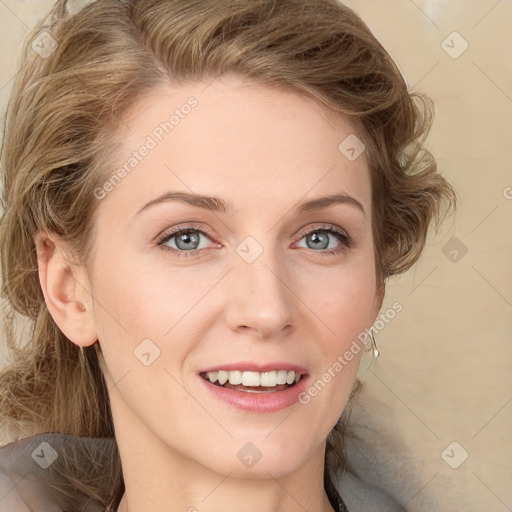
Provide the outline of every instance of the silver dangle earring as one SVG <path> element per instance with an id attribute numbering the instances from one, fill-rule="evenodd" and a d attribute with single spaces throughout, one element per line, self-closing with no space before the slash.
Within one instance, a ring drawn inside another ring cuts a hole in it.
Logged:
<path id="1" fill-rule="evenodd" d="M 377 347 L 375 337 L 373 333 L 373 328 L 370 328 L 369 333 L 371 340 L 371 347 L 375 359 L 379 357 L 380 353 L 380 352 Z"/>

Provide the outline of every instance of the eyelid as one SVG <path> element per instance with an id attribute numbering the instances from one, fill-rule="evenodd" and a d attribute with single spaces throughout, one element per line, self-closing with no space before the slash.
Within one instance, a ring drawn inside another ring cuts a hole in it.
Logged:
<path id="1" fill-rule="evenodd" d="M 174 228 L 165 231 L 157 237 L 156 244 L 165 250 L 170 252 L 195 254 L 205 249 L 179 250 L 165 246 L 164 243 L 183 232 L 190 230 L 196 231 L 201 234 L 203 234 L 217 243 L 215 239 L 216 236 L 211 229 L 203 225 L 198 226 L 193 223 L 188 224 Z M 339 227 L 333 224 L 325 223 L 314 223 L 302 229 L 301 229 L 296 239 L 293 243 L 296 243 L 309 234 L 316 231 L 324 231 L 333 234 L 338 234 L 342 239 L 340 242 L 346 250 L 354 246 L 354 241 L 345 229 Z M 321 251 L 312 251 L 321 254 L 332 253 L 341 250 L 337 249 L 325 249 Z"/>
<path id="2" fill-rule="evenodd" d="M 338 234 L 343 237 L 344 241 L 348 248 L 352 246 L 354 242 L 352 238 L 346 230 L 335 225 L 326 223 L 320 223 L 319 225 L 315 225 L 307 227 L 300 231 L 298 237 L 297 241 L 299 241 L 305 236 L 312 232 L 319 231 L 325 231 L 331 233 Z"/>
<path id="3" fill-rule="evenodd" d="M 156 241 L 156 245 L 162 247 L 162 249 L 170 252 L 187 253 L 191 253 L 200 252 L 205 249 L 194 249 L 187 251 L 180 250 L 165 246 L 164 243 L 175 237 L 183 232 L 191 231 L 195 231 L 206 236 L 217 243 L 219 243 L 215 241 L 216 236 L 211 229 L 202 225 L 198 226 L 193 223 L 188 223 L 188 224 L 167 230 L 157 236 Z"/>

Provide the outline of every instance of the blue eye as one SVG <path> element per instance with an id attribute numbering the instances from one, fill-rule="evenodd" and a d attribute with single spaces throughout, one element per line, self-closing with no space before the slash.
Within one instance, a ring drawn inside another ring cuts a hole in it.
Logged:
<path id="1" fill-rule="evenodd" d="M 336 254 L 353 246 L 352 240 L 346 233 L 331 226 L 324 228 L 317 228 L 309 231 L 302 236 L 301 240 L 304 238 L 309 239 L 310 243 L 326 252 L 327 250 L 327 254 Z M 332 250 L 328 250 L 327 247 L 329 243 L 332 236 L 336 237 L 340 244 Z M 327 244 L 327 246 L 323 246 Z"/>
<path id="2" fill-rule="evenodd" d="M 206 247 L 200 247 L 201 237 L 211 239 L 211 235 L 209 231 L 190 226 L 180 228 L 165 234 L 158 240 L 157 245 L 164 250 L 174 253 L 178 257 L 186 257 L 196 254 Z M 301 233 L 299 241 L 305 238 L 309 240 L 310 245 L 305 248 L 318 248 L 322 251 L 313 250 L 322 255 L 331 255 L 339 253 L 353 247 L 353 242 L 350 236 L 342 230 L 331 226 L 323 226 Z M 329 242 L 333 236 L 341 243 L 333 249 L 328 249 Z M 174 247 L 167 245 L 173 240 Z"/>
<path id="3" fill-rule="evenodd" d="M 198 252 L 203 248 L 198 248 L 197 245 L 200 241 L 201 236 L 208 238 L 210 237 L 208 232 L 194 227 L 188 227 L 184 228 L 181 228 L 164 235 L 158 242 L 158 245 L 162 247 L 162 249 L 173 252 L 179 257 L 184 255 L 185 257 Z M 167 243 L 173 240 L 175 239 L 174 243 L 176 247 L 168 247 Z"/>

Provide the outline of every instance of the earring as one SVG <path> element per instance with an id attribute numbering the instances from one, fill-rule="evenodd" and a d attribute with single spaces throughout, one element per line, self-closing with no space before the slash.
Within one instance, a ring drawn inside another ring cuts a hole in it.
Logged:
<path id="1" fill-rule="evenodd" d="M 373 328 L 370 328 L 369 333 L 371 340 L 371 347 L 373 351 L 373 354 L 375 359 L 379 357 L 380 353 L 380 352 L 377 347 L 375 337 L 373 333 Z"/>

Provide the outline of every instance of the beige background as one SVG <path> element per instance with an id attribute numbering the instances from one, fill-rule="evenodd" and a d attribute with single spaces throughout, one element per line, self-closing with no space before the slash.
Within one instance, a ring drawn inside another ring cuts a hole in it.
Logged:
<path id="1" fill-rule="evenodd" d="M 376 337 L 382 355 L 373 365 L 365 355 L 360 373 L 368 386 L 354 408 L 353 423 L 357 426 L 366 459 L 355 458 L 361 476 L 368 484 L 383 488 L 409 511 L 460 511 L 503 512 L 512 510 L 512 295 L 512 30 L 512 0 L 346 0 L 346 4 L 358 12 L 396 61 L 406 77 L 411 90 L 426 91 L 436 102 L 436 119 L 428 141 L 442 172 L 457 189 L 461 199 L 456 220 L 447 222 L 437 236 L 433 232 L 421 259 L 412 271 L 389 282 L 383 312 L 395 301 L 400 301 L 404 308 Z M 27 32 L 52 1 L 0 0 L 1 67 L 0 74 L 0 115 L 3 119 L 21 43 Z M 365 510 L 356 487 L 342 484 L 344 498 L 352 512 Z M 385 510 L 385 506 L 372 504 L 366 510 Z M 360 427 L 365 422 L 371 429 Z"/>

